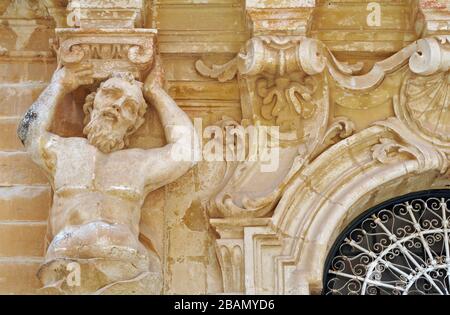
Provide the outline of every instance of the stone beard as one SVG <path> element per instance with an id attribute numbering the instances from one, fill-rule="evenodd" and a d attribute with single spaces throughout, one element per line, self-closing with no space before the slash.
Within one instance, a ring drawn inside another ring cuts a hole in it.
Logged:
<path id="1" fill-rule="evenodd" d="M 28 111 L 35 114 L 33 121 L 28 118 L 30 114 L 25 115 L 18 132 L 32 158 L 46 173 L 54 190 L 53 203 L 49 219 L 50 244 L 47 250 L 44 263 L 37 274 L 43 284 L 42 292 L 54 294 L 118 294 L 122 293 L 159 294 L 162 289 L 162 278 L 160 260 L 156 253 L 144 247 L 139 240 L 139 225 L 142 205 L 148 193 L 173 181 L 188 171 L 196 163 L 192 161 L 176 161 L 170 157 L 174 149 L 186 147 L 198 142 L 193 139 L 196 135 L 191 121 L 163 89 L 160 83 L 160 67 L 158 63 L 147 79 L 145 85 L 135 80 L 131 74 L 117 73 L 101 84 L 97 91 L 87 96 L 83 109 L 85 113 L 84 130 L 87 139 L 76 137 L 63 138 L 48 131 L 56 107 L 66 94 L 77 87 L 73 82 L 83 81 L 83 76 L 90 72 L 84 69 L 76 70 L 63 68 L 55 72 L 51 83 Z M 142 125 L 147 107 L 146 99 L 150 101 L 160 115 L 163 126 L 181 126 L 187 128 L 185 133 L 177 133 L 165 127 L 165 133 L 168 144 L 164 147 L 146 150 L 140 149 L 126 149 L 129 137 Z M 192 149 L 199 151 L 198 146 Z M 72 89 L 65 88 L 68 84 Z"/>
<path id="2" fill-rule="evenodd" d="M 84 123 L 85 127 L 83 131 L 90 143 L 103 152 L 107 153 L 123 149 L 128 143 L 129 137 L 141 126 L 144 121 L 143 117 L 147 109 L 147 105 L 141 92 L 142 84 L 134 79 L 130 74 L 119 73 L 113 75 L 110 79 L 102 83 L 97 91 L 90 94 L 86 97 L 86 101 L 83 107 L 85 115 Z M 135 123 L 127 129 L 121 128 L 114 128 L 112 124 L 119 123 L 127 123 L 127 118 L 129 123 L 135 120 Z M 120 90 L 124 91 L 124 94 L 120 95 Z"/>

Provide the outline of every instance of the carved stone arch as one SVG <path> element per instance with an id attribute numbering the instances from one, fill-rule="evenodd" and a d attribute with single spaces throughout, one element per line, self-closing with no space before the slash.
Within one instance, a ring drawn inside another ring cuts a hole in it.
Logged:
<path id="1" fill-rule="evenodd" d="M 430 145 L 422 148 L 422 155 L 414 155 L 406 151 L 412 148 L 397 137 L 399 136 L 389 128 L 378 126 L 373 126 L 335 145 L 306 167 L 285 192 L 276 209 L 271 221 L 272 227 L 281 239 L 281 254 L 274 258 L 276 279 L 275 292 L 281 294 L 317 294 L 321 292 L 324 266 L 328 253 L 336 238 L 354 218 L 369 208 L 386 200 L 412 192 L 433 188 L 450 187 L 450 178 L 443 171 L 443 167 L 446 163 Z M 391 146 L 394 142 L 396 147 Z M 424 164 L 422 158 L 426 160 Z"/>

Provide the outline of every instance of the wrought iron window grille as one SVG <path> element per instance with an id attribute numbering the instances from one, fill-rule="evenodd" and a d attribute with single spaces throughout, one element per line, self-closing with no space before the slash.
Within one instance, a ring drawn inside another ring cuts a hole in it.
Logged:
<path id="1" fill-rule="evenodd" d="M 450 249 L 449 236 L 450 226 L 450 190 L 429 190 L 410 194 L 392 199 L 370 209 L 353 221 L 338 238 L 329 253 L 324 272 L 324 285 L 323 294 L 330 295 L 422 295 L 427 294 L 450 295 Z"/>

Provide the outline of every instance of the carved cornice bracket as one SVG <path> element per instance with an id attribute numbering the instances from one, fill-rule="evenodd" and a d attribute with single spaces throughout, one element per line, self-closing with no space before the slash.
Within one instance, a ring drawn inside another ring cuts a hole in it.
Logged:
<path id="1" fill-rule="evenodd" d="M 314 75 L 323 72 L 326 64 L 318 45 L 318 41 L 301 36 L 257 36 L 249 40 L 246 44 L 244 51 L 239 54 L 237 58 L 237 65 L 239 72 L 242 76 L 253 76 L 261 74 L 268 74 L 278 76 L 283 76 L 290 73 L 299 71 L 304 75 Z"/>
<path id="2" fill-rule="evenodd" d="M 152 29 L 101 29 L 97 30 L 71 29 L 57 29 L 56 32 L 59 44 L 58 53 L 59 62 L 63 65 L 68 66 L 79 63 L 88 62 L 92 63 L 94 67 L 94 78 L 99 79 L 105 79 L 114 71 L 132 72 L 136 78 L 141 79 L 141 75 L 152 65 L 154 54 L 154 49 L 156 37 L 156 31 Z"/>

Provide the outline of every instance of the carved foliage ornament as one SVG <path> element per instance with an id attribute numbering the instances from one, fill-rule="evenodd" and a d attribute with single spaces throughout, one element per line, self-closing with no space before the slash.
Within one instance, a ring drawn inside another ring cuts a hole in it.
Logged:
<path id="1" fill-rule="evenodd" d="M 396 116 L 375 124 L 385 126 L 402 140 L 388 139 L 381 139 L 381 143 L 373 147 L 374 158 L 383 163 L 390 163 L 398 160 L 393 152 L 407 154 L 418 161 L 421 170 L 437 168 L 443 173 L 448 167 L 448 160 L 446 156 L 450 151 L 450 85 L 449 68 L 450 60 L 448 35 L 439 37 L 423 39 L 417 42 L 417 50 L 411 57 L 409 61 L 410 71 L 406 75 L 401 87 L 399 96 L 394 98 L 394 107 Z"/>
<path id="2" fill-rule="evenodd" d="M 270 174 L 263 174 L 260 170 L 260 163 L 248 160 L 238 163 L 230 163 L 219 191 L 212 200 L 211 207 L 219 211 L 219 216 L 230 217 L 262 217 L 268 214 L 275 206 L 283 189 L 292 177 L 315 152 L 319 152 L 338 138 L 350 136 L 353 131 L 353 124 L 338 118 L 329 127 L 329 95 L 327 79 L 324 72 L 328 62 L 346 73 L 350 74 L 359 68 L 340 64 L 333 58 L 326 58 L 329 53 L 320 42 L 301 36 L 258 36 L 249 40 L 241 52 L 232 60 L 221 66 L 214 65 L 210 68 L 200 60 L 196 62 L 196 68 L 201 74 L 223 81 L 230 80 L 238 73 L 241 87 L 244 117 L 256 125 L 278 126 L 280 131 L 279 139 L 280 147 L 279 162 L 280 166 Z"/>
<path id="3" fill-rule="evenodd" d="M 401 129 L 400 144 L 394 146 L 395 139 L 383 140 L 379 147 L 373 148 L 377 159 L 384 162 L 391 161 L 392 151 L 402 152 L 410 156 L 420 157 L 421 165 L 428 165 L 424 161 L 428 161 L 437 167 L 445 169 L 446 165 L 444 152 L 449 152 L 449 100 L 448 96 L 449 84 L 449 36 L 440 36 L 419 40 L 386 60 L 376 63 L 371 71 L 364 75 L 354 76 L 361 68 L 360 64 L 350 65 L 338 62 L 323 44 L 315 40 L 297 36 L 276 37 L 272 36 L 260 36 L 250 39 L 244 50 L 233 60 L 222 66 L 215 66 L 209 68 L 199 60 L 196 65 L 198 71 L 206 76 L 218 78 L 223 81 L 239 73 L 243 93 L 243 115 L 254 120 L 278 125 L 282 131 L 296 130 L 300 142 L 288 143 L 288 147 L 296 147 L 303 152 L 289 162 L 292 166 L 289 171 L 279 175 L 278 187 L 258 202 L 251 198 L 243 204 L 244 199 L 235 198 L 238 191 L 246 191 L 241 187 L 232 189 L 226 185 L 222 193 L 226 192 L 228 205 L 237 205 L 245 213 L 246 205 L 257 204 L 267 210 L 257 215 L 270 211 L 285 184 L 289 181 L 289 177 L 301 168 L 305 160 L 326 149 L 327 145 L 339 140 L 332 136 L 338 125 L 352 130 L 352 123 L 333 123 L 328 128 L 328 96 L 326 78 L 322 75 L 325 68 L 339 86 L 354 91 L 367 91 L 376 88 L 387 76 L 409 63 L 410 72 L 404 80 L 399 98 L 394 100 L 396 115 L 400 122 L 385 122 L 385 127 L 395 131 Z M 234 186 L 240 180 L 236 179 L 230 181 L 228 186 Z M 351 135 L 350 131 L 336 134 L 345 137 Z M 256 174 L 250 167 L 241 166 L 247 170 Z M 440 147 L 437 152 L 431 143 Z"/>

